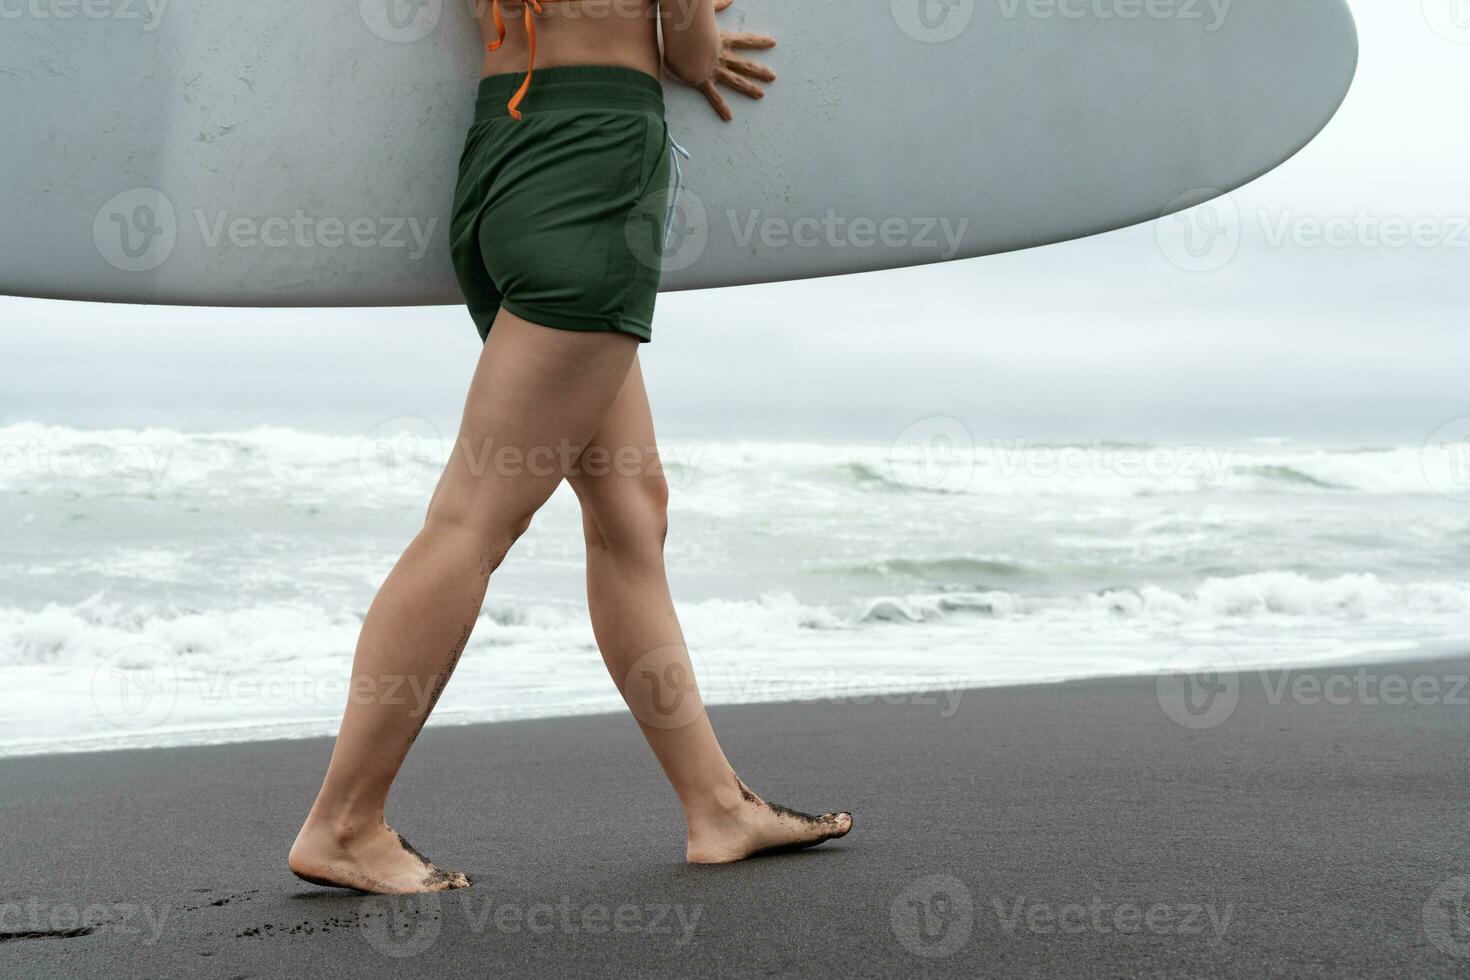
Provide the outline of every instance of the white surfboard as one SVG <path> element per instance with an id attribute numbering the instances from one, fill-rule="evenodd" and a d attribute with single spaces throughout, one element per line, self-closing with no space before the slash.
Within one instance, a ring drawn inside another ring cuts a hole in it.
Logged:
<path id="1" fill-rule="evenodd" d="M 671 130 L 693 154 L 665 263 L 665 289 L 675 290 L 853 273 L 990 254 L 1076 238 L 1159 217 L 1244 184 L 1289 159 L 1327 124 L 1349 89 L 1358 57 L 1355 26 L 1342 0 L 739 0 L 724 25 L 773 33 L 780 44 L 766 59 L 781 75 L 762 104 L 731 96 L 738 122 L 725 125 L 689 90 L 669 91 Z M 252 0 L 101 0 L 94 4 L 27 4 L 0 19 L 0 294 L 121 302 L 277 306 L 444 304 L 460 300 L 446 252 L 455 168 L 471 112 L 481 47 L 465 0 Z"/>

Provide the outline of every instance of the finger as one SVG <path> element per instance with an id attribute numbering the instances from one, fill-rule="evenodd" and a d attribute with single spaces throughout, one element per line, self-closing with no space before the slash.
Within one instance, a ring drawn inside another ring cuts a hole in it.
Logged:
<path id="1" fill-rule="evenodd" d="M 715 80 L 724 85 L 753 99 L 763 99 L 765 94 L 759 86 L 727 69 L 722 67 L 717 70 Z"/>
<path id="2" fill-rule="evenodd" d="M 722 33 L 723 42 L 728 47 L 740 49 L 770 49 L 776 46 L 776 39 L 772 36 L 747 32 L 733 32 L 727 31 Z"/>
<path id="3" fill-rule="evenodd" d="M 769 83 L 776 80 L 776 73 L 768 67 L 754 61 L 736 56 L 727 55 L 722 58 L 723 64 L 732 71 L 748 77 Z"/>
<path id="4" fill-rule="evenodd" d="M 733 113 L 723 96 L 718 89 L 714 78 L 702 84 L 699 89 L 706 97 L 712 108 L 724 121 L 729 122 L 733 120 Z"/>
<path id="5" fill-rule="evenodd" d="M 729 7 L 733 2 L 733 0 L 715 0 L 714 8 L 717 13 L 721 12 Z"/>

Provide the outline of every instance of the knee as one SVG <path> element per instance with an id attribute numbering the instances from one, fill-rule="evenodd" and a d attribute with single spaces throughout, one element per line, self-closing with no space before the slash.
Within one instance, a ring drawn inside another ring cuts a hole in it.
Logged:
<path id="1" fill-rule="evenodd" d="M 535 511 L 531 509 L 510 512 L 490 511 L 462 502 L 436 498 L 429 508 L 425 524 L 426 529 L 433 533 L 472 544 L 476 551 L 483 556 L 487 575 L 499 566 L 513 545 L 530 527 Z"/>
<path id="2" fill-rule="evenodd" d="M 636 558 L 661 557 L 667 536 L 669 490 L 667 482 L 661 474 L 618 480 L 615 486 L 599 487 L 583 495 L 584 530 L 589 550 L 601 550 L 616 556 Z"/>

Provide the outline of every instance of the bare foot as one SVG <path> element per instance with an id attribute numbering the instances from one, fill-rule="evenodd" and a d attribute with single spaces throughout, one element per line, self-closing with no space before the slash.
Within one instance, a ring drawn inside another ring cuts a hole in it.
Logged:
<path id="1" fill-rule="evenodd" d="M 291 849 L 287 865 L 297 877 L 312 884 L 345 888 L 376 894 L 410 894 L 468 887 L 471 882 L 462 872 L 440 870 L 404 839 L 381 822 L 369 831 L 353 834 L 344 834 L 315 824 L 309 819 Z"/>
<path id="2" fill-rule="evenodd" d="M 846 812 L 830 813 L 814 816 L 798 812 L 780 805 L 763 801 L 740 780 L 733 777 L 740 796 L 720 816 L 701 820 L 690 825 L 686 858 L 691 863 L 709 864 L 734 862 L 756 855 L 806 848 L 846 835 L 852 828 L 852 815 Z"/>

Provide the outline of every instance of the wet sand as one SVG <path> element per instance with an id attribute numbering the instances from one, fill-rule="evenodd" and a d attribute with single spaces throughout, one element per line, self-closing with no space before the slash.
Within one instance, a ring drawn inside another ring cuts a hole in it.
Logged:
<path id="1" fill-rule="evenodd" d="M 846 841 L 722 868 L 684 865 L 681 821 L 673 798 L 628 716 L 602 716 L 427 730 L 395 791 L 389 821 L 441 865 L 469 871 L 476 887 L 438 898 L 386 900 L 315 888 L 290 877 L 283 860 L 331 750 L 323 739 L 0 760 L 0 976 L 406 976 L 631 973 L 660 976 L 771 974 L 1030 976 L 1470 976 L 1470 657 L 1383 665 L 1244 674 L 1206 710 L 1190 714 L 1154 676 L 982 690 L 891 703 L 745 706 L 712 710 L 732 760 L 758 793 L 804 810 L 852 808 L 857 826 Z"/>

